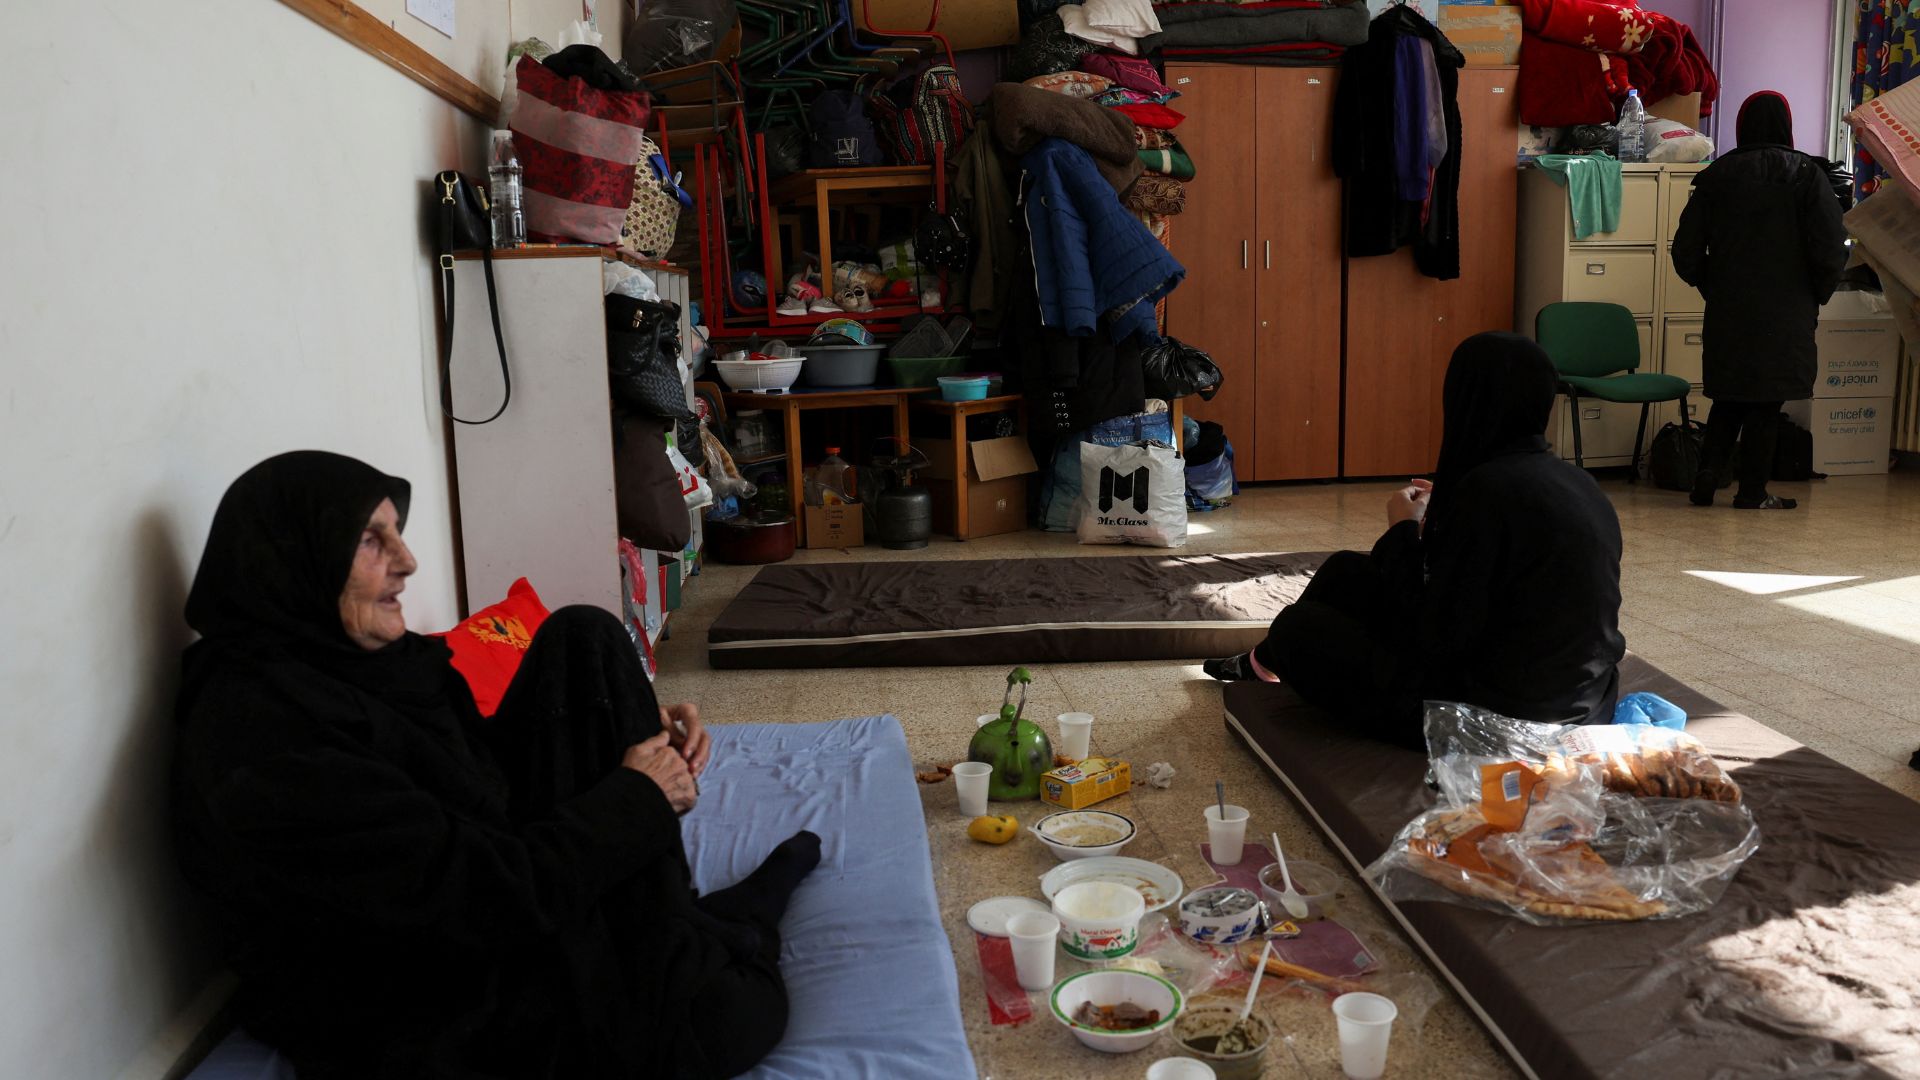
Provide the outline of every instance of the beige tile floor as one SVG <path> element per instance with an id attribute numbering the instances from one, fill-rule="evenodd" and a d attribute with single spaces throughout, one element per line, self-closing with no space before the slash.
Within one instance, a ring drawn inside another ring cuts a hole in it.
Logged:
<path id="1" fill-rule="evenodd" d="M 1630 647 L 1702 691 L 1918 800 L 1920 775 L 1905 766 L 1920 733 L 1920 473 L 1775 486 L 1803 503 L 1798 511 L 1769 514 L 1692 508 L 1681 495 L 1606 480 L 1625 536 L 1622 625 Z M 1169 791 L 1138 790 L 1111 805 L 1142 823 L 1142 836 L 1127 853 L 1167 862 L 1192 883 L 1199 875 L 1200 812 L 1219 777 L 1233 800 L 1249 807 L 1256 832 L 1276 831 L 1294 857 L 1340 867 L 1315 830 L 1223 729 L 1218 691 L 1194 663 L 1057 665 L 1038 668 L 1027 715 L 1044 718 L 1069 710 L 1095 713 L 1094 749 L 1138 763 L 1168 760 L 1179 772 Z M 694 583 L 661 652 L 660 688 L 666 700 L 695 700 L 714 721 L 810 721 L 889 711 L 900 718 L 917 759 L 951 761 L 963 754 L 976 715 L 997 705 L 1005 669 L 998 667 L 716 672 L 705 665 L 704 630 L 755 570 L 713 565 Z M 1083 1049 L 1044 1015 L 1015 1028 L 989 1024 L 965 908 L 979 898 L 1010 893 L 1037 894 L 1035 878 L 1053 863 L 1032 841 L 992 849 L 966 841 L 950 784 L 922 788 L 942 910 L 954 944 L 966 1020 L 980 1076 L 1005 1080 L 1137 1076 L 1166 1046 L 1116 1061 Z M 1341 913 L 1382 955 L 1407 1014 L 1397 1026 L 1389 1076 L 1504 1077 L 1516 1074 L 1457 999 L 1410 948 L 1345 869 Z M 1367 547 L 1378 534 L 1387 484 L 1254 487 L 1227 511 L 1194 516 L 1189 550 L 1252 552 Z M 1070 536 L 1023 533 L 962 544 L 940 539 L 924 552 L 802 552 L 802 561 L 1008 558 L 1139 552 L 1077 547 Z M 1262 1013 L 1295 1035 L 1314 1076 L 1338 1076 L 1331 1018 L 1323 1005 L 1297 994 L 1262 993 Z M 1300 1075 L 1276 1049 L 1267 1076 Z"/>

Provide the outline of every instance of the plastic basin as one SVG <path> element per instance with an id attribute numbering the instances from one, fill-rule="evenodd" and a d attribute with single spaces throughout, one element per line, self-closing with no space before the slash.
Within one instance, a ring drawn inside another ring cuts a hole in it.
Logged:
<path id="1" fill-rule="evenodd" d="M 985 376 L 942 376 L 937 379 L 943 399 L 947 401 L 960 401 L 981 400 L 987 397 L 990 380 Z"/>
<path id="2" fill-rule="evenodd" d="M 869 387 L 877 382 L 879 361 L 886 348 L 882 345 L 807 345 L 803 347 L 806 360 L 801 377 L 807 385 L 817 387 Z"/>
<path id="3" fill-rule="evenodd" d="M 963 360 L 961 356 L 934 357 L 895 357 L 887 358 L 897 385 L 901 387 L 935 387 L 938 377 L 959 374 Z"/>

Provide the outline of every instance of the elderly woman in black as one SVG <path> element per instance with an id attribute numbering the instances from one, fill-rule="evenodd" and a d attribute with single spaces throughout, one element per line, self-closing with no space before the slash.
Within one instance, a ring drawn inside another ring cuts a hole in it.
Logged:
<path id="1" fill-rule="evenodd" d="M 270 458 L 238 478 L 221 501 L 187 605 L 187 620 L 203 637 L 185 653 L 176 766 L 176 823 L 182 867 L 225 935 L 239 976 L 242 1022 L 292 1059 L 302 1078 L 474 1078 L 729 1077 L 749 1069 L 779 1041 L 788 1012 L 778 966 L 780 918 L 794 889 L 819 860 L 819 838 L 803 831 L 781 845 L 745 882 L 703 898 L 692 890 L 677 818 L 692 807 L 711 744 L 693 707 L 660 708 L 619 620 L 592 608 L 562 608 L 541 627 L 496 715 L 482 719 L 442 642 L 407 632 L 399 596 L 416 564 L 402 538 L 410 486 L 340 455 L 303 451 Z"/>
<path id="2" fill-rule="evenodd" d="M 1298 600 L 1277 615 L 1265 640 L 1249 654 L 1207 662 L 1206 671 L 1224 681 L 1255 678 L 1286 682 L 1304 697 L 1378 738 L 1423 748 L 1423 700 L 1463 702 L 1535 722 L 1610 723 L 1618 696 L 1617 665 L 1625 651 L 1618 625 L 1621 535 L 1615 511 L 1588 474 L 1550 453 L 1542 435 L 1554 402 L 1557 376 L 1538 344 L 1510 333 L 1484 333 L 1463 341 L 1452 357 L 1443 386 L 1443 440 L 1435 477 L 1393 492 L 1386 507 L 1389 527 L 1369 553 L 1341 552 L 1330 557 Z"/>

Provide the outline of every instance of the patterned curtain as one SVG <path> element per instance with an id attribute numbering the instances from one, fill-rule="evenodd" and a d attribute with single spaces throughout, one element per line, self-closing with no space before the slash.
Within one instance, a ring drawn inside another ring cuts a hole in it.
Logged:
<path id="1" fill-rule="evenodd" d="M 1881 94 L 1899 87 L 1920 72 L 1920 0 L 1857 0 L 1856 33 L 1854 71 L 1851 83 L 1851 100 L 1854 107 Z M 1863 198 L 1877 189 L 1884 174 L 1862 147 L 1855 152 L 1856 197 Z"/>

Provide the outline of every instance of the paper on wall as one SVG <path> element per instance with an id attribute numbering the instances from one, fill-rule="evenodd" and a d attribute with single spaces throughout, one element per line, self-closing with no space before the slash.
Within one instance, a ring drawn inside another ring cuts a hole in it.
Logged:
<path id="1" fill-rule="evenodd" d="M 408 14 L 451 38 L 455 35 L 455 0 L 406 0 L 406 10 Z"/>

